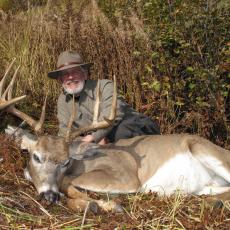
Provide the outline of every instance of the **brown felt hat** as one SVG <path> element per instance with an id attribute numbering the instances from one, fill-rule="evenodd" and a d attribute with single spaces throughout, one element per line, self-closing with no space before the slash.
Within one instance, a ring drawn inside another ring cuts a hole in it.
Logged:
<path id="1" fill-rule="evenodd" d="M 88 69 L 89 68 L 94 64 L 92 63 L 84 63 L 82 58 L 79 53 L 78 53 L 75 51 L 64 51 L 59 55 L 57 63 L 57 69 L 48 73 L 48 77 L 53 78 L 51 79 L 56 79 L 60 76 L 61 76 L 64 71 L 68 69 L 70 69 L 81 66 Z"/>

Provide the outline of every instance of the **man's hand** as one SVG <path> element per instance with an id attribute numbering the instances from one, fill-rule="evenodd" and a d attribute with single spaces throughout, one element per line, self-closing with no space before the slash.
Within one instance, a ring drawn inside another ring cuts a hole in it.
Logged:
<path id="1" fill-rule="evenodd" d="M 82 138 L 83 143 L 84 142 L 85 142 L 89 143 L 94 141 L 94 139 L 93 135 L 90 134 L 85 136 Z"/>
<path id="2" fill-rule="evenodd" d="M 90 134 L 85 136 L 82 138 L 83 143 L 84 142 L 89 143 L 94 141 L 94 139 L 93 135 Z M 108 143 L 108 140 L 105 138 L 104 138 L 97 144 L 102 145 L 104 145 Z"/>
<path id="3" fill-rule="evenodd" d="M 109 143 L 108 139 L 107 138 L 103 138 L 98 144 L 100 145 L 104 145 Z"/>

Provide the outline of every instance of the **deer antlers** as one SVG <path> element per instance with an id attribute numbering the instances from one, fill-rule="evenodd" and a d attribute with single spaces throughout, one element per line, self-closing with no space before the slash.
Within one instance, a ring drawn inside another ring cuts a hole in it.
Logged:
<path id="1" fill-rule="evenodd" d="M 117 96 L 117 84 L 115 75 L 113 76 L 114 82 L 114 88 L 113 92 L 112 103 L 109 118 L 104 117 L 104 120 L 100 121 L 98 121 L 99 112 L 100 98 L 100 84 L 98 80 L 98 82 L 96 92 L 96 99 L 94 107 L 94 111 L 93 120 L 92 124 L 88 126 L 79 128 L 71 133 L 71 129 L 74 119 L 76 111 L 75 104 L 74 100 L 73 99 L 73 104 L 72 113 L 68 126 L 68 128 L 66 134 L 66 140 L 68 143 L 70 139 L 73 139 L 81 135 L 90 131 L 94 131 L 100 129 L 106 128 L 112 125 L 112 124 L 116 117 Z"/>
<path id="2" fill-rule="evenodd" d="M 3 91 L 4 89 L 6 79 L 9 72 L 12 66 L 16 59 L 13 59 L 13 60 L 7 69 L 1 81 L 0 82 L 0 110 L 4 109 L 10 106 L 11 105 L 15 104 L 16 102 L 20 101 L 26 97 L 26 95 L 25 95 L 18 97 L 12 99 L 12 90 L 17 74 L 19 67 L 16 70 L 10 83 L 6 89 L 7 90 Z"/>
<path id="3" fill-rule="evenodd" d="M 43 123 L 44 123 L 45 116 L 46 98 L 43 106 L 41 116 L 39 121 L 34 120 L 33 118 L 15 108 L 14 105 L 17 102 L 25 98 L 27 96 L 26 95 L 14 98 L 12 98 L 12 92 L 14 83 L 17 76 L 17 73 L 19 69 L 19 66 L 16 70 L 10 83 L 4 92 L 3 92 L 7 76 L 11 68 L 15 61 L 15 59 L 14 59 L 9 66 L 6 71 L 1 81 L 0 82 L 0 110 L 2 109 L 6 109 L 6 111 L 20 118 L 30 125 L 34 130 L 37 133 L 41 132 Z"/>

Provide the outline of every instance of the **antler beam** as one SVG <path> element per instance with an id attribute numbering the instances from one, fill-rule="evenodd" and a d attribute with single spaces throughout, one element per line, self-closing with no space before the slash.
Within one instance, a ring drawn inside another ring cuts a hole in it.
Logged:
<path id="1" fill-rule="evenodd" d="M 38 134 L 42 132 L 42 128 L 44 123 L 45 117 L 45 113 L 47 97 L 46 95 L 45 100 L 42 108 L 42 112 L 39 121 L 35 120 L 31 117 L 23 112 L 17 109 L 13 106 L 9 106 L 11 107 L 7 108 L 7 112 L 8 112 L 18 117 L 26 122 L 35 132 L 35 133 L 39 133 Z"/>

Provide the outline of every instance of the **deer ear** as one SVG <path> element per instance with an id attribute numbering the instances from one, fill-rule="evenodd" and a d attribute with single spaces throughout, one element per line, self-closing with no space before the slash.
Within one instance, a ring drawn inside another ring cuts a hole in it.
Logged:
<path id="1" fill-rule="evenodd" d="M 89 159 L 95 157 L 95 155 L 96 155 L 100 153 L 99 145 L 92 143 L 86 143 L 78 142 L 78 146 L 76 142 L 74 142 L 69 145 L 69 157 L 74 159 L 77 160 Z"/>
<path id="2" fill-rule="evenodd" d="M 28 181 L 32 181 L 32 179 L 29 172 L 27 168 L 25 168 L 24 171 L 24 175 L 25 179 L 30 180 Z"/>
<path id="3" fill-rule="evenodd" d="M 24 150 L 28 150 L 29 152 L 33 152 L 31 151 L 35 148 L 34 147 L 37 143 L 37 139 L 32 138 L 35 136 L 25 135 L 23 135 L 22 138 L 20 146 L 20 148 Z"/>
<path id="4" fill-rule="evenodd" d="M 30 152 L 37 142 L 37 137 L 29 132 L 28 130 L 25 130 L 17 127 L 11 126 L 8 125 L 6 129 L 5 128 L 5 133 L 6 133 L 14 138 L 16 142 L 19 146 L 20 148 L 24 150 L 28 150 Z"/>

